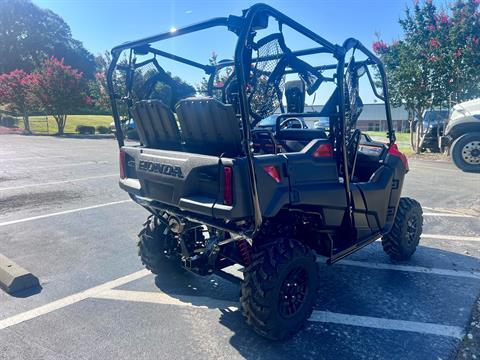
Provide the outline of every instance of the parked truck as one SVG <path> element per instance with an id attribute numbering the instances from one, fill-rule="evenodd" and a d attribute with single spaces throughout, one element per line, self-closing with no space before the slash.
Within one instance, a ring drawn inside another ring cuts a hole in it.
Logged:
<path id="1" fill-rule="evenodd" d="M 451 109 L 450 114 L 445 127 L 444 135 L 439 138 L 439 146 L 442 151 L 446 151 L 450 154 L 455 165 L 460 169 L 466 172 L 480 172 L 480 97 L 469 101 L 457 104 Z"/>

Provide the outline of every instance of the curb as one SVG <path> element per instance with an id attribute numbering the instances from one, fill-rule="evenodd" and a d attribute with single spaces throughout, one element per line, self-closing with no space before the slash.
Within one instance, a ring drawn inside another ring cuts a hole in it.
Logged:
<path id="1" fill-rule="evenodd" d="M 8 293 L 12 294 L 28 289 L 35 287 L 39 287 L 40 285 L 39 279 L 31 273 L 6 257 L 0 253 L 0 287 Z"/>

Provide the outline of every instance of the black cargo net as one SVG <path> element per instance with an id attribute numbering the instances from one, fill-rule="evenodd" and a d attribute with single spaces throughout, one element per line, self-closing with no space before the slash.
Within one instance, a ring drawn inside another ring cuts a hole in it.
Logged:
<path id="1" fill-rule="evenodd" d="M 137 64 L 133 77 L 131 97 L 134 102 L 142 100 L 157 99 L 169 106 L 173 103 L 174 99 L 173 89 L 169 84 L 170 76 L 159 66 L 155 59 Z"/>
<path id="2" fill-rule="evenodd" d="M 346 135 L 348 136 L 350 132 L 354 130 L 357 121 L 363 109 L 363 103 L 359 95 L 359 80 L 356 72 L 355 61 L 353 57 L 352 57 L 345 74 L 345 114 L 347 133 Z"/>
<path id="3" fill-rule="evenodd" d="M 257 120 L 267 117 L 274 113 L 276 109 L 280 106 L 280 102 L 285 85 L 285 77 L 282 71 L 278 77 L 274 71 L 281 60 L 284 53 L 280 43 L 280 35 L 274 35 L 263 39 L 258 42 L 257 55 L 257 59 L 263 58 L 266 60 L 255 61 L 252 65 L 252 77 L 249 83 L 251 87 L 249 97 L 250 111 L 252 116 Z"/>

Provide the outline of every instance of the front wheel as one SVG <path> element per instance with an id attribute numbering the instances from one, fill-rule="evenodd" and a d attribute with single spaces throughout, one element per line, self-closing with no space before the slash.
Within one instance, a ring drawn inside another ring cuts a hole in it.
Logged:
<path id="1" fill-rule="evenodd" d="M 460 137 L 453 142 L 451 149 L 451 153 L 452 159 L 454 163 L 457 167 L 463 171 L 468 172 L 480 172 L 480 133 L 472 133 L 466 134 Z"/>
<path id="2" fill-rule="evenodd" d="M 255 250 L 253 255 L 251 264 L 245 269 L 240 301 L 244 317 L 257 333 L 272 340 L 284 340 L 299 331 L 311 315 L 318 288 L 318 268 L 314 253 L 299 241 L 292 239 L 280 239 L 273 243 Z"/>
<path id="3" fill-rule="evenodd" d="M 416 250 L 419 243 L 422 232 L 423 224 L 423 214 L 421 206 L 417 201 L 406 197 L 400 199 L 394 223 L 390 232 L 382 237 L 382 245 L 385 252 L 389 255 L 392 260 L 401 261 L 408 260 Z"/>

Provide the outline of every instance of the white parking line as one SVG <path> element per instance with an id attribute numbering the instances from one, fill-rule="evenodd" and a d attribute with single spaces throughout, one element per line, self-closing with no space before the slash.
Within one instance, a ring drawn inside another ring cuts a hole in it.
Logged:
<path id="1" fill-rule="evenodd" d="M 32 156 L 28 157 L 12 158 L 6 158 L 0 159 L 0 162 L 11 161 L 29 160 L 38 159 L 40 160 L 45 159 L 68 158 L 66 157 L 68 156 Z"/>
<path id="2" fill-rule="evenodd" d="M 335 313 L 323 311 L 314 311 L 310 319 L 308 320 L 325 323 L 331 323 L 380 329 L 413 332 L 424 334 L 436 335 L 456 338 L 460 339 L 464 336 L 464 331 L 461 327 L 421 322 L 410 321 L 372 317 Z"/>
<path id="3" fill-rule="evenodd" d="M 63 298 L 36 308 L 13 316 L 2 320 L 0 320 L 0 330 L 4 329 L 9 327 L 35 318 L 46 314 L 73 304 L 94 296 L 99 293 L 128 283 L 139 279 L 151 274 L 148 270 L 141 270 L 117 279 L 86 290 Z"/>
<path id="4" fill-rule="evenodd" d="M 119 174 L 117 173 L 113 174 L 110 174 L 98 176 L 94 176 L 81 178 L 66 180 L 50 182 L 32 184 L 17 186 L 2 188 L 0 188 L 0 191 L 13 190 L 21 189 L 26 188 L 42 186 L 55 185 L 67 183 L 71 183 L 76 182 L 90 180 L 94 179 L 98 179 L 117 176 L 118 178 Z"/>
<path id="5" fill-rule="evenodd" d="M 423 234 L 422 233 L 421 238 L 438 239 L 444 240 L 465 241 L 469 241 L 478 242 L 480 241 L 480 237 L 472 236 L 460 236 L 448 235 L 428 234 Z"/>
<path id="6" fill-rule="evenodd" d="M 236 302 L 214 299 L 207 297 L 178 295 L 173 297 L 164 293 L 121 290 L 113 289 L 152 274 L 147 270 L 142 270 L 136 272 L 55 301 L 31 310 L 0 320 L 0 330 L 13 326 L 60 309 L 89 298 L 162 304 L 200 308 L 221 308 L 233 311 L 238 310 L 238 303 Z M 341 324 L 345 325 L 413 332 L 459 338 L 463 337 L 463 329 L 459 327 L 428 323 L 380 318 L 343 314 L 321 311 L 314 311 L 309 321 Z M 395 266 L 396 270 L 420 272 L 421 268 L 414 270 L 406 266 Z M 362 266 L 357 261 L 355 265 L 343 260 L 344 265 Z M 454 275 L 447 271 L 437 272 L 440 275 Z M 383 269 L 388 267 L 376 263 L 376 268 Z M 364 267 L 372 267 L 370 264 Z"/>
<path id="7" fill-rule="evenodd" d="M 29 170 L 40 170 L 51 169 L 69 167 L 81 166 L 90 165 L 101 165 L 111 163 L 108 161 L 104 160 L 100 160 L 98 161 L 88 161 L 75 163 L 67 164 L 62 164 L 45 166 L 35 167 L 29 167 L 28 171 Z"/>
<path id="8" fill-rule="evenodd" d="M 190 296 L 182 295 L 177 298 L 171 296 L 165 293 L 125 290 L 110 289 L 97 294 L 92 297 L 99 299 L 117 300 L 137 302 L 154 303 L 167 305 L 186 306 L 204 309 L 212 308 L 215 309 L 220 308 L 234 311 L 238 309 L 238 302 L 230 302 L 223 300 L 213 299 L 208 297 L 198 296 Z"/>
<path id="9" fill-rule="evenodd" d="M 431 274 L 443 276 L 450 276 L 466 278 L 480 279 L 480 272 L 476 271 L 455 270 L 423 267 L 419 266 L 401 265 L 381 263 L 373 263 L 360 261 L 348 260 L 341 260 L 337 265 L 353 266 L 373 269 L 386 270 L 392 270 L 399 271 L 420 273 L 427 274 Z M 325 262 L 324 261 L 323 257 L 321 262 Z"/>
<path id="10" fill-rule="evenodd" d="M 461 327 L 438 324 L 382 318 L 363 316 L 345 314 L 314 310 L 309 320 L 313 322 L 330 323 L 380 329 L 414 332 L 424 334 L 430 334 L 457 338 L 459 339 L 463 337 L 463 330 Z M 204 297 L 187 296 L 179 295 L 175 298 L 164 293 L 156 292 L 129 291 L 123 290 L 114 290 L 110 289 L 102 293 L 99 293 L 92 297 L 99 299 L 103 299 L 161 304 L 199 308 L 215 308 L 228 309 L 232 311 L 238 310 L 238 303 L 212 299 Z"/>
<path id="11" fill-rule="evenodd" d="M 452 169 L 448 168 L 444 168 L 440 166 L 438 167 L 422 165 L 420 166 L 416 166 L 410 167 L 410 170 L 428 169 L 431 170 L 442 171 L 454 173 L 459 174 L 459 170 Z"/>
<path id="12" fill-rule="evenodd" d="M 47 214 L 26 218 L 9 221 L 0 223 L 0 227 L 31 221 L 52 217 L 67 214 L 99 208 L 109 206 L 130 202 L 132 200 L 128 199 L 129 200 L 124 200 L 113 202 L 95 205 L 81 208 L 74 209 L 53 213 Z"/>
<path id="13" fill-rule="evenodd" d="M 470 215 L 464 214 L 446 213 L 440 213 L 427 212 L 423 213 L 423 216 L 440 217 L 446 217 L 463 218 L 473 218 L 475 217 Z"/>

